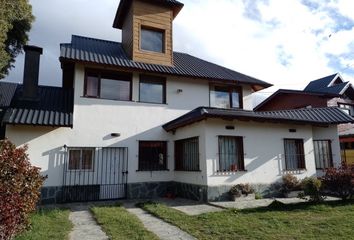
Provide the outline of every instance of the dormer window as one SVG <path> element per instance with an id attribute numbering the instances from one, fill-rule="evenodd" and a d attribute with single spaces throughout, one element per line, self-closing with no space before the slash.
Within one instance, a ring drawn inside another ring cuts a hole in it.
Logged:
<path id="1" fill-rule="evenodd" d="M 223 86 L 213 85 L 211 86 L 210 87 L 210 106 L 213 107 L 230 109 L 228 108 L 242 109 L 242 88 L 240 87 L 228 86 Z"/>
<path id="2" fill-rule="evenodd" d="M 142 26 L 141 29 L 141 36 L 140 41 L 141 47 L 140 45 L 141 50 L 155 52 L 160 53 L 164 53 L 164 48 L 165 44 L 164 39 L 164 30 L 159 29 L 155 29 Z"/>

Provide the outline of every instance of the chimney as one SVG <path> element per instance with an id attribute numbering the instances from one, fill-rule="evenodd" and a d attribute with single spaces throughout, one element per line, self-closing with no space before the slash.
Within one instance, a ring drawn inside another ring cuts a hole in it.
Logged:
<path id="1" fill-rule="evenodd" d="M 38 96 L 38 80 L 39 72 L 40 56 L 43 52 L 43 49 L 39 47 L 26 45 L 25 47 L 24 45 L 25 57 L 24 71 L 23 84 L 23 98 L 29 100 L 36 100 Z"/>

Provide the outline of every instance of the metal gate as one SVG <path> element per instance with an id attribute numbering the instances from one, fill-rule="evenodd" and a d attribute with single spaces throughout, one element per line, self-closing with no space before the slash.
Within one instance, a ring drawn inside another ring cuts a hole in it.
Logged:
<path id="1" fill-rule="evenodd" d="M 128 148 L 110 148 L 68 148 L 65 160 L 63 175 L 62 202 L 78 202 L 95 201 L 121 199 L 126 197 L 128 166 Z"/>

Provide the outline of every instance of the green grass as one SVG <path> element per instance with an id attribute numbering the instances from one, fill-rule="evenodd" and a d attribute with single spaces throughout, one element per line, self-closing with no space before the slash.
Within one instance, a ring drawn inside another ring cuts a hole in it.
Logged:
<path id="1" fill-rule="evenodd" d="M 246 210 L 238 210 L 232 209 L 219 212 L 203 214 L 196 216 L 189 216 L 181 212 L 161 204 L 147 203 L 142 205 L 142 208 L 156 216 L 178 227 L 199 239 L 299 239 L 354 239 L 354 201 L 343 203 L 325 203 L 317 205 L 309 204 L 300 204 L 289 206 L 285 206 L 282 204 L 273 204 L 272 207 Z"/>
<path id="2" fill-rule="evenodd" d="M 69 214 L 69 210 L 63 210 L 55 209 L 53 210 L 39 210 L 31 216 L 31 226 L 29 230 L 23 233 L 15 238 L 17 240 L 61 240 L 68 239 L 69 232 L 71 231 L 72 225 L 68 218 Z"/>
<path id="3" fill-rule="evenodd" d="M 97 221 L 101 226 L 108 236 L 113 240 L 139 239 L 150 240 L 158 240 L 157 236 L 150 232 L 145 229 L 143 225 L 138 218 L 134 215 L 130 213 L 122 207 L 118 206 L 111 206 L 109 207 L 95 207 L 91 209 Z"/>

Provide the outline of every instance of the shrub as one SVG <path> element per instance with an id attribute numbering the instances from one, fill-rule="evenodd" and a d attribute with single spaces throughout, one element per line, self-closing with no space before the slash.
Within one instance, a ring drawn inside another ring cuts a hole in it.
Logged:
<path id="1" fill-rule="evenodd" d="M 294 175 L 290 174 L 287 174 L 282 177 L 282 182 L 281 191 L 283 194 L 287 194 L 291 192 L 292 191 L 296 191 L 301 190 L 301 185 L 299 180 Z"/>
<path id="2" fill-rule="evenodd" d="M 325 190 L 329 191 L 329 192 L 338 196 L 343 200 L 350 199 L 353 194 L 354 196 L 354 167 L 349 167 L 348 165 L 344 164 L 341 167 L 337 168 L 330 168 L 326 170 L 325 174 L 322 179 L 324 186 Z"/>
<path id="3" fill-rule="evenodd" d="M 320 202 L 324 200 L 325 198 L 322 193 L 322 183 L 320 179 L 315 178 L 311 177 L 312 178 L 308 177 L 301 181 L 301 184 L 302 188 L 304 191 L 304 195 L 300 195 L 300 198 L 305 198 L 305 195 L 309 196 L 309 201 L 314 202 Z"/>
<path id="4" fill-rule="evenodd" d="M 236 196 L 241 196 L 241 194 L 245 194 L 246 195 L 250 194 L 254 192 L 254 189 L 248 184 L 236 184 L 238 185 L 234 185 L 229 191 L 231 195 Z"/>
<path id="5" fill-rule="evenodd" d="M 35 208 L 40 195 L 40 188 L 45 180 L 40 174 L 39 168 L 31 166 L 26 152 L 27 150 L 27 146 L 18 148 L 8 140 L 5 140 L 0 142 L 0 240 L 6 240 L 11 239 L 18 233 L 25 229 L 29 224 L 29 214 L 36 209 Z"/>

